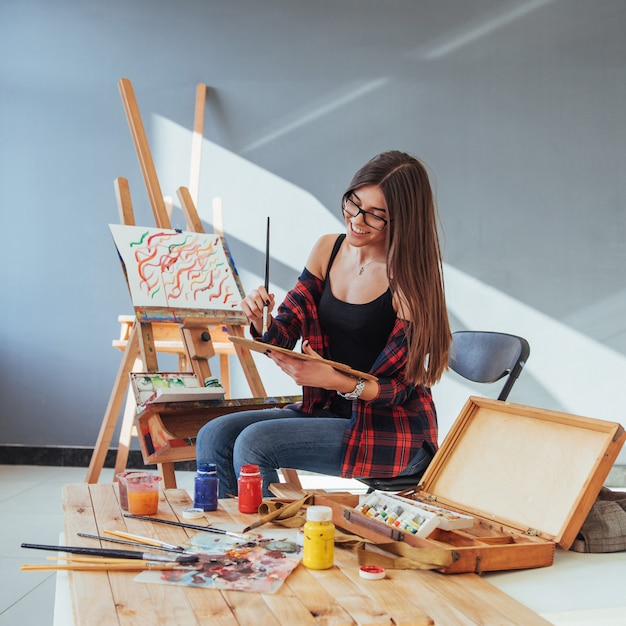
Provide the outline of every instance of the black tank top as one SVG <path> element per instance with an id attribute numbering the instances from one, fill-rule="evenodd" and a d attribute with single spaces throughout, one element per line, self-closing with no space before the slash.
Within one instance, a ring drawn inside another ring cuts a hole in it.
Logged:
<path id="1" fill-rule="evenodd" d="M 396 314 L 392 305 L 392 297 L 390 289 L 371 302 L 363 304 L 352 304 L 337 299 L 332 293 L 330 282 L 330 270 L 340 247 L 345 238 L 345 234 L 338 237 L 334 245 L 329 262 L 323 292 L 321 296 L 318 310 L 321 327 L 330 339 L 330 359 L 350 366 L 361 371 L 369 371 L 378 356 L 385 346 L 396 320 Z M 339 403 L 334 400 L 332 406 L 337 409 L 341 408 L 342 414 L 350 415 L 351 402 L 338 396 Z"/>

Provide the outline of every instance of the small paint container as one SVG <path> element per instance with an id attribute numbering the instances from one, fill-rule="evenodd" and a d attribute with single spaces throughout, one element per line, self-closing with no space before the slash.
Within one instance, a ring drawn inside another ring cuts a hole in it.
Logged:
<path id="1" fill-rule="evenodd" d="M 128 502 L 127 481 L 128 477 L 133 476 L 137 476 L 144 477 L 152 475 L 148 472 L 126 471 L 118 474 L 117 473 L 120 506 L 122 510 L 128 512 Z"/>
<path id="2" fill-rule="evenodd" d="M 364 566 L 360 567 L 359 572 L 360 577 L 364 579 L 373 580 L 379 580 L 385 578 L 386 573 L 385 568 L 379 566 L 372 565 L 368 566 Z"/>
<path id="3" fill-rule="evenodd" d="M 128 497 L 128 506 L 129 512 L 133 515 L 152 515 L 156 514 L 158 510 L 159 488 L 162 477 L 153 474 L 147 473 L 144 475 L 131 475 L 126 477 Z"/>
<path id="4" fill-rule="evenodd" d="M 204 510 L 201 508 L 190 507 L 192 508 L 187 508 L 182 511 L 182 515 L 184 519 L 188 519 L 189 520 L 202 518 L 204 515 Z"/>

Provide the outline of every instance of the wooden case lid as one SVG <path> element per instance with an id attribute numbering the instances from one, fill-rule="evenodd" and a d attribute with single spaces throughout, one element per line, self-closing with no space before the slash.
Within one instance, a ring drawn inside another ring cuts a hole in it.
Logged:
<path id="1" fill-rule="evenodd" d="M 427 470 L 418 488 L 421 497 L 434 496 L 438 503 L 521 532 L 527 532 L 552 540 L 565 549 L 569 549 L 601 488 L 624 442 L 626 436 L 620 424 L 478 397 L 470 397 Z"/>

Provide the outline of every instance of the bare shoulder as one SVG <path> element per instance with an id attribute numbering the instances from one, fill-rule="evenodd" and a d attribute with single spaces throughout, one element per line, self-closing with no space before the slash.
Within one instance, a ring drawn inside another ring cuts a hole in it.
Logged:
<path id="1" fill-rule="evenodd" d="M 326 234 L 319 238 L 313 247 L 309 255 L 306 266 L 309 271 L 316 276 L 321 279 L 325 277 L 329 259 L 334 245 L 340 234 Z"/>
<path id="2" fill-rule="evenodd" d="M 408 322 L 412 321 L 412 316 L 406 300 L 402 294 L 398 293 L 394 293 L 392 297 L 392 305 L 398 317 L 403 320 Z"/>

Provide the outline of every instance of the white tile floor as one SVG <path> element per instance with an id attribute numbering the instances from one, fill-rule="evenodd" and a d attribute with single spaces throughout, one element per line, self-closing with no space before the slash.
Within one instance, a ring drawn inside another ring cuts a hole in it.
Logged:
<path id="1" fill-rule="evenodd" d="M 86 473 L 85 468 L 14 466 L 0 466 L 0 626 L 71 626 L 55 618 L 55 595 L 57 574 L 44 572 L 20 572 L 21 563 L 45 561 L 45 556 L 33 559 L 33 552 L 20 548 L 21 542 L 57 544 L 63 528 L 61 501 L 61 489 L 64 484 L 82 482 Z M 554 566 L 524 571 L 486 574 L 486 579 L 557 626 L 626 626 L 626 552 L 591 556 L 557 549 Z M 316 476 L 304 476 L 304 486 L 332 489 L 362 487 L 358 482 Z M 191 490 L 193 473 L 177 472 L 177 479 L 179 487 Z M 111 481 L 112 469 L 102 472 L 101 481 Z"/>

